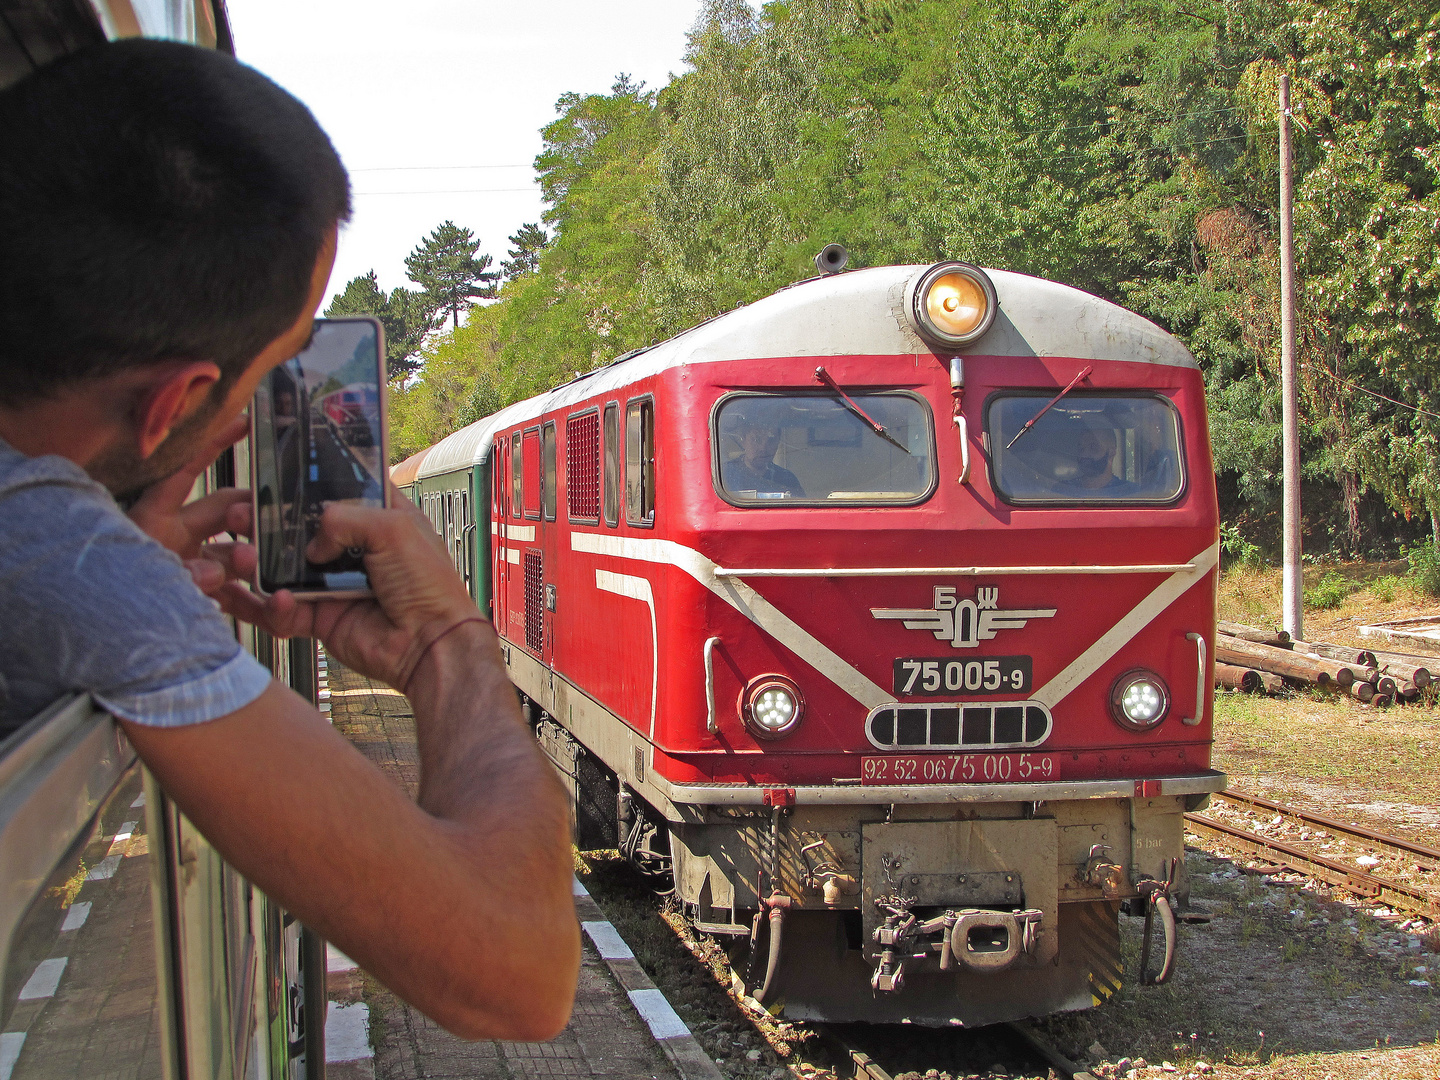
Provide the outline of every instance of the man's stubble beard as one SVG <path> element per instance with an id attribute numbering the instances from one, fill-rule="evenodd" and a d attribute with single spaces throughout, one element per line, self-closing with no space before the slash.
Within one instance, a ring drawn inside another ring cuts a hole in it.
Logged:
<path id="1" fill-rule="evenodd" d="M 217 383 L 199 410 L 176 425 L 157 449 L 147 458 L 141 458 L 132 441 L 108 450 L 91 461 L 85 468 L 89 475 L 108 489 L 119 503 L 129 506 L 152 485 L 171 476 L 187 464 L 203 446 L 207 427 L 217 412 L 226 394 Z"/>

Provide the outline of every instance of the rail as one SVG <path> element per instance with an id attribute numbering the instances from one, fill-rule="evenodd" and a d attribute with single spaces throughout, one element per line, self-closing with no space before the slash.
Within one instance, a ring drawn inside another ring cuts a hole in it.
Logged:
<path id="1" fill-rule="evenodd" d="M 1312 851 L 1196 813 L 1185 814 L 1187 828 L 1194 833 L 1305 874 L 1365 898 L 1383 902 L 1393 908 L 1433 919 L 1440 917 L 1440 896 L 1427 890 L 1355 867 Z M 1247 806 L 1281 814 L 1381 852 L 1403 855 L 1407 858 L 1440 858 L 1440 852 L 1358 826 L 1303 812 L 1253 796 L 1225 793 L 1220 797 L 1240 806 Z"/>

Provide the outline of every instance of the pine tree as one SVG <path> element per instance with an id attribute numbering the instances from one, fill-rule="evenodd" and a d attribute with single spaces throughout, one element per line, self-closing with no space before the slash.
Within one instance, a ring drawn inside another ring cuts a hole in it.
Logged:
<path id="1" fill-rule="evenodd" d="M 507 281 L 523 274 L 536 271 L 539 267 L 540 254 L 550 240 L 549 234 L 536 223 L 525 223 L 516 233 L 507 238 L 512 246 L 508 251 L 509 259 L 501 262 L 500 267 Z"/>
<path id="2" fill-rule="evenodd" d="M 459 310 L 469 307 L 477 299 L 495 297 L 499 272 L 486 272 L 492 261 L 488 254 L 477 254 L 481 244 L 469 228 L 462 228 L 447 220 L 440 225 L 406 257 L 405 263 L 410 279 L 422 287 L 424 300 L 432 311 L 450 314 L 457 330 Z"/>
<path id="3" fill-rule="evenodd" d="M 426 335 L 436 325 L 436 311 L 427 306 L 421 293 L 399 287 L 387 294 L 378 284 L 377 276 L 373 270 L 348 282 L 344 290 L 333 298 L 324 316 L 330 318 L 369 314 L 379 319 L 385 330 L 387 375 L 390 380 L 401 379 L 417 371 L 422 366 L 418 354 Z"/>

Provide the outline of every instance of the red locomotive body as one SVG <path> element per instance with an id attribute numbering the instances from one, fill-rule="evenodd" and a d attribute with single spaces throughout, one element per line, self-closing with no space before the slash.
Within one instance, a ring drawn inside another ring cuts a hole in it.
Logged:
<path id="1" fill-rule="evenodd" d="M 853 271 L 800 284 L 457 432 L 426 452 L 411 490 L 472 573 L 477 600 L 494 614 L 515 683 L 531 704 L 538 734 L 575 794 L 580 838 L 619 845 L 646 868 L 673 873 L 678 895 L 701 928 L 734 938 L 737 967 L 753 993 L 799 1017 L 978 1024 L 1090 1005 L 1118 987 L 1118 905 L 1168 915 L 1185 888 L 1181 815 L 1225 782 L 1209 765 L 1217 511 L 1200 370 L 1179 343 L 1131 313 L 1062 285 L 955 264 Z"/>

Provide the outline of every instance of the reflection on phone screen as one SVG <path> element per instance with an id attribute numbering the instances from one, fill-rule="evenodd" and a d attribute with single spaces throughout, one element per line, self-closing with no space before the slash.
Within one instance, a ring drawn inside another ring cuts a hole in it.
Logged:
<path id="1" fill-rule="evenodd" d="M 338 501 L 383 506 L 385 469 L 381 411 L 381 349 L 378 328 L 372 320 L 318 320 L 312 342 L 296 357 L 274 369 L 259 386 L 253 404 L 256 511 L 255 533 L 260 557 L 260 585 L 267 593 L 279 589 L 346 591 L 370 588 L 360 556 L 345 553 L 331 563 L 315 564 L 306 559 L 306 549 L 317 530 L 325 503 Z"/>

